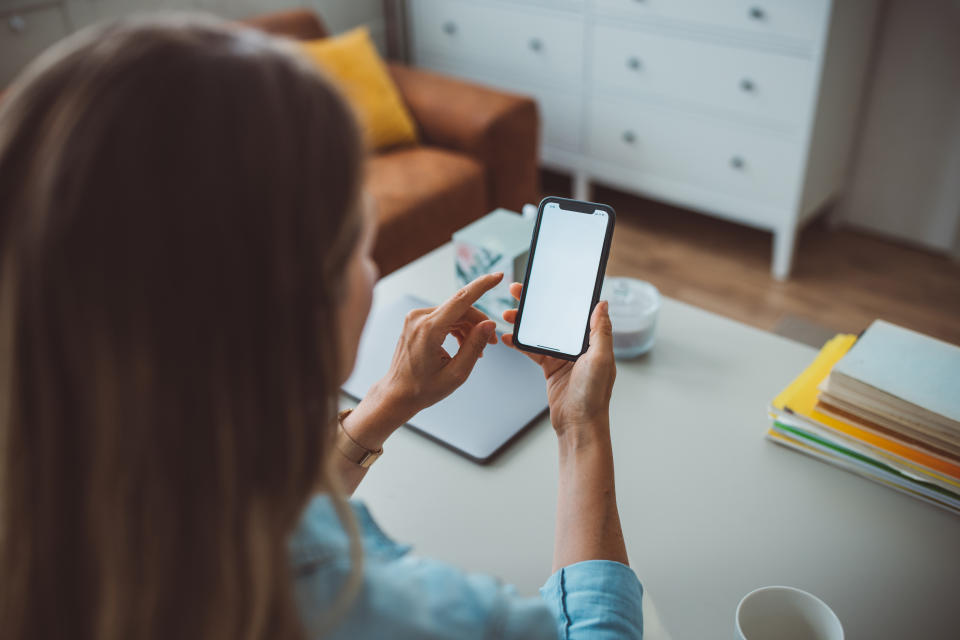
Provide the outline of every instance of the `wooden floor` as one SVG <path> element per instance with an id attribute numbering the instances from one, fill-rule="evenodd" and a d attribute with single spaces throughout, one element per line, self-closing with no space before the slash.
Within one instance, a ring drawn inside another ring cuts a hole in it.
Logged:
<path id="1" fill-rule="evenodd" d="M 830 229 L 824 221 L 816 221 L 800 233 L 792 277 L 786 282 L 777 282 L 770 277 L 771 234 L 612 190 L 597 187 L 593 200 L 611 204 L 617 212 L 617 224 L 607 274 L 641 278 L 652 282 L 665 295 L 772 332 L 787 323 L 813 323 L 833 332 L 859 332 L 877 317 L 960 345 L 960 262 L 849 229 Z M 541 184 L 545 194 L 569 195 L 569 179 L 544 171 Z"/>

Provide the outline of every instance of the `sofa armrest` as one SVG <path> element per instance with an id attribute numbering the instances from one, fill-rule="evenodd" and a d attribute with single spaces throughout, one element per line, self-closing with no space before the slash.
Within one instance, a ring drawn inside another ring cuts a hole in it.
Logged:
<path id="1" fill-rule="evenodd" d="M 504 92 L 435 73 L 391 63 L 389 69 L 419 128 L 424 143 L 463 152 L 475 158 L 486 167 L 488 207 L 505 207 L 519 211 L 524 203 L 539 201 L 538 180 L 538 154 L 539 120 L 536 102 L 530 98 Z"/>
<path id="2" fill-rule="evenodd" d="M 329 34 L 326 27 L 316 12 L 306 9 L 293 9 L 254 16 L 241 21 L 241 23 L 277 36 L 284 36 L 299 40 L 311 40 L 325 37 Z"/>

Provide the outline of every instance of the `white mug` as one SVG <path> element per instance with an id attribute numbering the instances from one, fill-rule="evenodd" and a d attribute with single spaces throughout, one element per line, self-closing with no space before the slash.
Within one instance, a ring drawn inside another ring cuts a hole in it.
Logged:
<path id="1" fill-rule="evenodd" d="M 740 601 L 736 612 L 735 627 L 737 640 L 843 640 L 844 634 L 840 621 L 834 612 L 822 600 L 807 592 L 787 586 L 770 586 L 757 589 L 749 593 Z"/>

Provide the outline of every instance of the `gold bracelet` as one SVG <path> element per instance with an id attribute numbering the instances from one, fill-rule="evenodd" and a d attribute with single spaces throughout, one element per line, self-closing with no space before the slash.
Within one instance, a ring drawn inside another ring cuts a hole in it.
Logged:
<path id="1" fill-rule="evenodd" d="M 366 469 L 370 467 L 383 453 L 383 448 L 373 451 L 367 449 L 355 441 L 346 431 L 343 426 L 343 420 L 352 413 L 353 409 L 348 409 L 338 413 L 337 417 L 338 425 L 338 430 L 336 440 L 336 446 L 340 453 L 350 461 Z"/>

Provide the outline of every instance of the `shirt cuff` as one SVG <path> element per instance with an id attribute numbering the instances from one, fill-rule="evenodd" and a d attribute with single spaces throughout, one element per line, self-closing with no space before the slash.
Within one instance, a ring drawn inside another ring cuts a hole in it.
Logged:
<path id="1" fill-rule="evenodd" d="M 552 575 L 540 590 L 541 595 L 555 617 L 562 639 L 569 640 L 586 637 L 595 638 L 641 639 L 643 630 L 642 611 L 642 585 L 633 570 L 619 562 L 604 560 L 590 560 L 564 567 Z"/>

